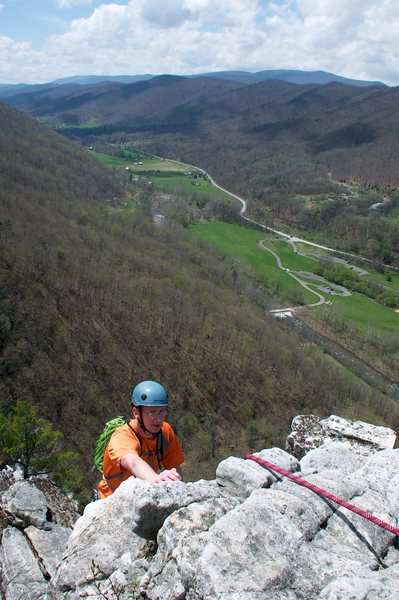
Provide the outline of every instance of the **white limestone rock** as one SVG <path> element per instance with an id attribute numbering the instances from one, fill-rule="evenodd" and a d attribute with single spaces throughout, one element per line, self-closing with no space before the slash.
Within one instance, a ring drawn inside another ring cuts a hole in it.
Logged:
<path id="1" fill-rule="evenodd" d="M 14 527 L 8 527 L 3 533 L 0 554 L 0 558 L 2 577 L 1 585 L 4 595 L 5 600 L 46 600 L 47 586 L 47 582 L 44 576 L 24 534 Z"/>
<path id="2" fill-rule="evenodd" d="M 321 425 L 326 434 L 331 437 L 346 438 L 350 442 L 356 445 L 358 450 L 360 444 L 369 445 L 375 450 L 380 450 L 394 447 L 396 439 L 396 432 L 390 428 L 371 424 L 360 421 L 353 422 L 338 416 L 333 415 L 325 419 L 321 420 Z"/>
<path id="3" fill-rule="evenodd" d="M 23 533 L 12 526 L 6 530 L 0 555 L 0 566 L 4 600 L 84 600 L 130 600 L 142 593 L 147 600 L 352 600 L 384 600 L 399 597 L 399 556 L 393 534 L 284 476 L 274 475 L 253 461 L 231 457 L 219 463 L 216 481 L 178 482 L 153 485 L 134 478 L 127 479 L 109 499 L 89 504 L 76 523 L 57 567 L 57 562 L 68 534 L 68 529 L 59 530 L 60 546 L 51 540 L 57 529 L 55 522 L 50 523 L 51 530 L 37 529 L 19 505 L 12 505 L 19 515 L 10 518 L 24 528 Z M 323 420 L 313 417 L 298 419 L 305 444 L 301 446 L 294 435 L 294 443 L 301 460 L 277 448 L 265 449 L 256 455 L 363 509 L 397 527 L 399 511 L 399 449 L 382 447 L 392 443 L 392 434 L 334 417 Z M 305 422 L 312 427 L 311 436 L 306 435 Z M 43 517 L 42 511 L 35 518 L 38 525 Z M 47 507 L 47 513 L 55 517 L 55 510 Z M 12 496 L 5 498 L 10 509 Z"/>
<path id="4" fill-rule="evenodd" d="M 300 466 L 298 460 L 294 456 L 283 450 L 277 447 L 275 447 L 268 449 L 264 449 L 259 452 L 252 453 L 253 455 L 264 460 L 274 464 L 282 468 L 287 471 L 292 473 L 299 470 Z"/>
<path id="5" fill-rule="evenodd" d="M 167 518 L 158 536 L 158 550 L 147 573 L 140 582 L 141 586 L 152 597 L 158 597 L 164 600 L 177 598 L 191 589 L 196 576 L 197 565 L 195 561 L 203 546 L 202 535 L 219 519 L 230 510 L 239 504 L 238 498 L 229 497 L 194 503 L 175 512 Z"/>
<path id="6" fill-rule="evenodd" d="M 351 577 L 341 577 L 330 583 L 322 590 L 319 596 L 319 600 L 392 600 L 399 597 L 399 582 L 392 577 L 386 578 L 382 580 L 377 576 L 373 578 L 369 577 L 364 577 L 355 576 Z"/>
<path id="7" fill-rule="evenodd" d="M 83 515 L 76 523 L 68 542 L 66 551 L 50 584 L 52 597 L 58 600 L 83 598 L 94 591 L 96 585 L 101 590 L 108 589 L 110 576 L 121 568 L 122 572 L 126 563 L 126 556 L 128 552 L 131 581 L 138 580 L 145 571 L 141 560 L 146 547 L 146 540 L 133 533 L 132 508 L 136 498 L 148 488 L 151 484 L 132 477 L 125 482 L 110 496 L 104 500 L 91 503 L 86 507 Z"/>
<path id="8" fill-rule="evenodd" d="M 254 461 L 248 459 L 246 460 L 234 457 L 229 457 L 218 465 L 216 472 L 216 479 L 218 484 L 223 487 L 231 494 L 243 499 L 249 496 L 253 490 L 268 487 L 277 480 L 280 476 L 263 467 Z M 269 448 L 253 454 L 255 456 L 278 466 L 292 473 L 299 468 L 299 464 L 296 458 L 279 448 Z"/>
<path id="9" fill-rule="evenodd" d="M 195 502 L 202 502 L 209 499 L 216 499 L 223 495 L 223 492 L 215 483 L 202 480 L 193 483 L 175 482 L 150 485 L 135 497 L 132 513 L 133 531 L 142 537 L 149 539 L 155 539 L 166 518 L 176 510 L 182 507 L 187 506 Z"/>
<path id="10" fill-rule="evenodd" d="M 39 562 L 49 578 L 55 575 L 57 565 L 58 565 L 66 548 L 67 542 L 72 531 L 71 529 L 56 524 L 52 524 L 51 529 L 44 531 L 35 527 L 30 526 L 23 531 L 33 548 Z"/>
<path id="11" fill-rule="evenodd" d="M 19 481 L 10 486 L 2 495 L 1 500 L 2 506 L 4 511 L 9 514 L 10 518 L 14 520 L 15 524 L 21 527 L 25 527 L 29 525 L 33 525 L 38 528 L 45 529 L 50 529 L 51 525 L 47 521 L 47 503 L 45 495 L 35 486 L 31 483 L 26 481 Z"/>
<path id="12" fill-rule="evenodd" d="M 231 494 L 243 499 L 249 496 L 254 489 L 268 487 L 276 480 L 272 474 L 253 461 L 234 457 L 230 457 L 220 462 L 216 471 L 216 479 L 218 484 L 225 489 Z"/>
<path id="13" fill-rule="evenodd" d="M 329 470 L 337 472 L 339 467 L 339 477 L 353 472 L 355 465 L 360 466 L 366 462 L 366 457 L 360 456 L 352 449 L 340 442 L 335 440 L 327 439 L 324 444 L 316 449 L 310 450 L 300 461 L 300 467 L 302 475 L 305 475 Z"/>
<path id="14" fill-rule="evenodd" d="M 395 447 L 397 433 L 390 428 L 375 425 L 359 421 L 353 422 L 335 415 L 322 419 L 315 415 L 298 415 L 293 419 L 291 427 L 292 430 L 287 439 L 287 450 L 298 458 L 302 458 L 306 453 L 332 440 L 338 441 L 360 455 L 367 456 L 379 450 Z"/>

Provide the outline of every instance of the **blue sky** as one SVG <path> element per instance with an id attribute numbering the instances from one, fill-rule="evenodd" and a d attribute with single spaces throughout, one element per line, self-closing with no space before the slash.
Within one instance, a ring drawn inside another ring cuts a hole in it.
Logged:
<path id="1" fill-rule="evenodd" d="M 323 70 L 352 78 L 382 81 L 391 85 L 399 85 L 399 0 L 228 0 L 117 0 L 113 1 L 89 0 L 0 0 L 0 83 L 41 83 L 72 75 L 165 73 L 184 74 L 223 70 L 301 69 L 310 71 Z"/>

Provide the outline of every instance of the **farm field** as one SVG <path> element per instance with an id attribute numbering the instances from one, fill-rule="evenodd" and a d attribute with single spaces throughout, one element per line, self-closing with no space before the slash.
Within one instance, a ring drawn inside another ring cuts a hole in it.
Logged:
<path id="1" fill-rule="evenodd" d="M 102 162 L 109 167 L 122 169 L 126 171 L 127 176 L 131 177 L 133 182 L 135 178 L 144 179 L 151 182 L 155 189 L 162 192 L 171 193 L 173 192 L 180 195 L 203 195 L 221 198 L 229 203 L 233 202 L 239 204 L 232 197 L 210 183 L 204 178 L 201 171 L 193 167 L 192 168 L 177 162 L 152 156 L 146 154 L 133 152 L 126 152 L 124 157 L 117 157 L 102 153 L 94 152 L 94 155 Z"/>
<path id="2" fill-rule="evenodd" d="M 335 297 L 332 306 L 337 312 L 340 319 L 349 325 L 353 325 L 364 334 L 368 333 L 373 330 L 383 333 L 399 335 L 399 314 L 392 309 L 385 307 L 370 299 L 355 292 L 348 298 L 339 297 Z M 316 311 L 321 311 L 322 307 L 313 309 Z"/>
<path id="3" fill-rule="evenodd" d="M 220 221 L 194 223 L 187 228 L 189 235 L 200 237 L 222 253 L 237 261 L 242 267 L 250 269 L 252 274 L 266 290 L 292 306 L 304 306 L 314 304 L 321 295 L 327 303 L 311 309 L 315 318 L 325 318 L 326 313 L 334 314 L 337 319 L 362 332 L 378 331 L 382 334 L 395 335 L 399 333 L 399 313 L 361 294 L 354 292 L 350 295 L 343 297 L 336 294 L 332 295 L 320 288 L 317 281 L 312 281 L 311 277 L 301 276 L 303 281 L 312 289 L 317 290 L 317 295 L 302 286 L 289 274 L 294 271 L 316 273 L 320 263 L 314 254 L 329 255 L 325 250 L 319 250 L 304 243 L 296 243 L 298 254 L 294 252 L 292 246 L 274 234 Z M 133 180 L 137 177 L 151 181 L 156 190 L 190 196 L 194 193 L 207 195 L 214 194 L 224 198 L 229 202 L 238 202 L 233 198 L 209 183 L 198 170 L 176 162 L 136 152 L 125 152 L 125 157 L 116 157 L 95 152 L 95 156 L 110 168 L 123 169 Z M 387 275 L 372 271 L 364 275 L 365 279 L 375 282 L 394 292 L 399 292 L 399 274 L 390 271 L 388 282 Z M 280 257 L 283 269 L 279 267 L 275 256 L 260 246 L 262 239 L 264 245 Z"/>
<path id="4" fill-rule="evenodd" d="M 205 222 L 189 226 L 188 230 L 191 235 L 197 235 L 215 247 L 221 252 L 238 260 L 242 264 L 250 267 L 258 281 L 269 291 L 288 301 L 295 301 L 302 304 L 310 304 L 315 302 L 316 296 L 303 288 L 277 265 L 275 257 L 260 246 L 259 242 L 265 239 L 265 233 L 238 225 L 221 222 Z M 303 267 L 306 260 L 292 254 L 293 259 L 301 259 L 301 267 Z M 283 266 L 294 268 L 293 262 Z M 268 238 L 273 239 L 269 234 Z"/>
<path id="5" fill-rule="evenodd" d="M 220 222 L 194 224 L 189 227 L 190 234 L 199 236 L 203 239 L 216 247 L 220 251 L 235 258 L 251 267 L 257 275 L 258 281 L 264 284 L 268 290 L 278 290 L 278 295 L 286 298 L 295 297 L 299 289 L 303 294 L 303 304 L 311 304 L 315 302 L 315 296 L 304 289 L 284 271 L 277 266 L 276 260 L 271 254 L 259 247 L 259 242 L 265 238 L 264 233 L 248 229 L 244 227 Z M 384 333 L 393 334 L 399 334 L 399 314 L 392 309 L 384 306 L 360 294 L 355 292 L 348 296 L 331 295 L 317 290 L 329 302 L 328 309 L 323 305 L 310 309 L 319 312 L 329 310 L 339 312 L 339 318 L 365 332 L 369 331 L 371 327 Z M 313 274 L 317 269 L 318 261 L 314 258 L 301 256 L 294 253 L 290 245 L 269 235 L 268 240 L 268 246 L 279 256 L 284 268 L 290 271 L 305 271 Z M 307 283 L 311 284 L 311 279 L 304 277 Z"/>

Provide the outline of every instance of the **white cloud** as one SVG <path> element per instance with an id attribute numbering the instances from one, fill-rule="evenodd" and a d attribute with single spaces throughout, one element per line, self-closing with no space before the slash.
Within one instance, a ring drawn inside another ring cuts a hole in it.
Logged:
<path id="1" fill-rule="evenodd" d="M 0 70 L 1 76 L 0 81 L 18 83 L 31 82 L 35 81 L 34 77 L 37 72 L 37 65 L 42 64 L 43 56 L 39 53 L 33 51 L 31 45 L 25 42 L 17 42 L 6 36 L 0 36 Z"/>
<path id="2" fill-rule="evenodd" d="M 81 6 L 90 5 L 92 4 L 94 0 L 57 0 L 57 5 L 61 8 L 69 8 L 77 6 Z"/>
<path id="3" fill-rule="evenodd" d="M 143 0 L 141 13 L 144 19 L 149 22 L 164 27 L 177 27 L 185 22 L 190 16 L 190 11 L 185 8 L 184 5 L 183 0 L 168 0 L 166 3 L 165 0 Z"/>
<path id="4" fill-rule="evenodd" d="M 397 52 L 399 35 L 399 3 L 395 0 L 317 0 L 275 0 L 268 2 L 260 0 L 143 0 L 130 0 L 123 4 L 119 2 L 103 3 L 93 10 L 90 17 L 72 20 L 63 34 L 50 36 L 39 54 L 19 58 L 21 54 L 15 53 L 13 71 L 18 73 L 19 80 L 27 80 L 28 74 L 35 81 L 48 81 L 53 78 L 76 74 L 111 74 L 166 73 L 185 74 L 214 70 L 243 69 L 253 70 L 293 68 L 307 70 L 325 70 L 349 77 L 384 80 L 390 83 L 399 83 L 399 57 Z M 83 0 L 57 0 L 65 6 Z M 0 82 L 5 81 L 5 72 L 0 63 Z"/>

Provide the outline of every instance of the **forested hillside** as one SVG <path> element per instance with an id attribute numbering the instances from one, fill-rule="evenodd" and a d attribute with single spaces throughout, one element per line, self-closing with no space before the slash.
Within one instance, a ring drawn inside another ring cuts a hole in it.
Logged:
<path id="1" fill-rule="evenodd" d="M 270 190 L 311 192 L 331 189 L 328 183 L 330 175 L 334 180 L 351 178 L 372 185 L 399 185 L 399 173 L 396 158 L 398 150 L 398 89 L 378 85 L 365 87 L 332 82 L 323 85 L 314 83 L 303 84 L 272 80 L 243 83 L 213 76 L 195 78 L 162 76 L 134 83 L 105 82 L 94 85 L 44 85 L 12 94 L 7 91 L 7 103 L 59 126 L 75 127 L 71 134 L 84 138 L 91 134 L 112 136 L 116 140 L 121 137 L 156 146 L 169 154 L 200 165 L 222 179 L 225 185 L 249 196 Z M 238 167 L 240 171 L 239 179 L 235 174 Z"/>
<path id="2" fill-rule="evenodd" d="M 256 218 L 279 227 L 282 222 L 306 231 L 317 231 L 335 248 L 364 256 L 378 263 L 399 265 L 399 227 L 397 219 L 383 218 L 390 210 L 395 210 L 399 202 L 399 173 L 397 157 L 399 150 L 398 89 L 379 85 L 364 87 L 334 82 L 322 85 L 314 83 L 300 84 L 284 81 L 233 81 L 213 76 L 195 78 L 162 76 L 134 83 L 105 82 L 94 85 L 75 84 L 34 86 L 7 97 L 7 102 L 43 120 L 72 138 L 99 149 L 122 144 L 184 161 L 204 168 L 222 185 L 248 199 L 248 211 Z M 377 211 L 368 210 L 376 203 L 383 207 Z M 348 201 L 348 188 L 356 192 Z"/>
<path id="3" fill-rule="evenodd" d="M 191 477 L 209 474 L 221 456 L 256 449 L 282 440 L 288 430 L 291 417 L 299 412 L 315 411 L 322 416 L 333 413 L 399 426 L 397 405 L 328 362 L 328 358 L 280 327 L 278 321 L 264 313 L 267 300 L 249 275 L 227 261 L 210 254 L 205 246 L 187 239 L 183 230 L 171 221 L 163 228 L 154 227 L 149 214 L 147 188 L 136 188 L 134 209 L 126 207 L 124 184 L 82 150 L 17 111 L 0 104 L 0 167 L 1 301 L 0 410 L 7 411 L 20 398 L 36 404 L 41 415 L 51 420 L 65 435 L 66 447 L 80 452 L 80 466 L 85 475 L 86 493 L 96 479 L 90 474 L 94 444 L 106 419 L 127 412 L 131 386 L 142 378 L 154 378 L 163 382 L 170 392 L 172 407 L 171 420 L 176 426 L 187 455 L 186 473 Z"/>

